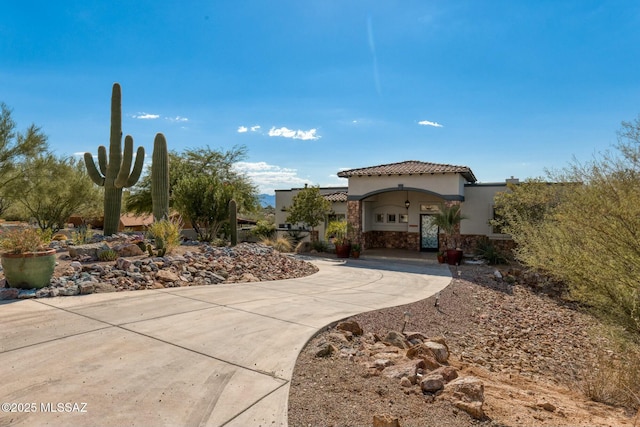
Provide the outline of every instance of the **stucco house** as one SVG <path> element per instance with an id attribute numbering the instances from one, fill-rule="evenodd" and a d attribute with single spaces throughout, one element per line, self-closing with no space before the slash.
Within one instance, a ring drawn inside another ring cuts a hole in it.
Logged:
<path id="1" fill-rule="evenodd" d="M 460 204 L 462 215 L 467 218 L 461 222 L 460 231 L 462 236 L 461 247 L 466 252 L 472 252 L 479 240 L 492 240 L 500 246 L 509 246 L 509 236 L 501 234 L 489 224 L 494 215 L 494 195 L 507 189 L 507 183 L 519 181 L 513 177 L 499 183 L 478 183 L 470 167 L 424 162 L 414 160 L 341 171 L 337 175 L 348 180 L 347 187 L 332 187 L 320 188 L 321 194 L 332 202 L 332 211 L 318 229 L 320 237 L 324 236 L 324 227 L 329 220 L 344 218 L 350 223 L 354 239 L 360 242 L 363 248 L 394 248 L 421 251 L 435 251 L 443 248 L 438 229 L 431 226 L 430 216 L 437 212 L 442 205 Z M 286 190 L 276 190 L 276 225 L 280 231 L 300 229 L 300 224 L 286 224 L 287 208 L 291 205 L 293 197 L 303 188 L 294 188 Z"/>

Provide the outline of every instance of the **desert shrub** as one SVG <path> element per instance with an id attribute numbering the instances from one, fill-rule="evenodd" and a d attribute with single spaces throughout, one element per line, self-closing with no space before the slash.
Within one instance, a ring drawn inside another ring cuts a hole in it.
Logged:
<path id="1" fill-rule="evenodd" d="M 256 225 L 251 231 L 253 235 L 260 239 L 267 238 L 272 238 L 275 233 L 276 229 L 275 224 L 268 221 L 263 220 L 259 220 Z"/>
<path id="2" fill-rule="evenodd" d="M 328 252 L 329 250 L 329 246 L 327 242 L 323 240 L 316 240 L 318 241 L 311 242 L 311 247 L 312 249 L 317 251 L 318 252 Z"/>
<path id="3" fill-rule="evenodd" d="M 503 264 L 507 262 L 507 258 L 505 254 L 501 251 L 490 241 L 486 240 L 478 243 L 476 250 L 477 255 L 481 257 L 487 261 L 490 265 Z"/>
<path id="4" fill-rule="evenodd" d="M 147 231 L 148 236 L 155 241 L 155 248 L 163 250 L 167 254 L 171 253 L 176 247 L 180 245 L 182 225 L 180 219 L 163 219 L 155 222 L 148 226 Z"/>
<path id="5" fill-rule="evenodd" d="M 291 252 L 294 246 L 289 238 L 285 237 L 279 237 L 275 239 L 262 239 L 261 243 L 272 247 L 280 252 Z"/>
<path id="6" fill-rule="evenodd" d="M 89 224 L 82 224 L 77 227 L 76 231 L 72 231 L 72 240 L 74 244 L 78 245 L 85 244 L 90 242 L 94 234 Z"/>
<path id="7" fill-rule="evenodd" d="M 112 261 L 118 258 L 118 254 L 115 250 L 111 249 L 106 249 L 108 250 L 103 250 L 98 253 L 98 259 L 101 261 Z"/>
<path id="8" fill-rule="evenodd" d="M 614 341 L 614 350 L 599 349 L 594 364 L 586 369 L 582 374 L 582 379 L 578 385 L 584 394 L 592 400 L 607 404 L 636 410 L 640 409 L 640 366 L 637 361 L 640 360 L 640 347 L 628 339 L 617 337 Z"/>
<path id="9" fill-rule="evenodd" d="M 638 278 L 640 271 L 640 241 L 638 232 L 640 226 L 640 117 L 632 123 L 623 123 L 616 151 L 602 153 L 589 163 L 575 163 L 558 172 L 549 172 L 547 182 L 539 180 L 510 186 L 509 191 L 496 196 L 496 212 L 501 219 L 500 225 L 505 233 L 510 234 L 517 245 L 514 256 L 527 267 L 541 272 L 555 280 L 567 284 L 571 297 L 581 302 L 597 315 L 634 333 L 640 340 L 640 289 Z"/>

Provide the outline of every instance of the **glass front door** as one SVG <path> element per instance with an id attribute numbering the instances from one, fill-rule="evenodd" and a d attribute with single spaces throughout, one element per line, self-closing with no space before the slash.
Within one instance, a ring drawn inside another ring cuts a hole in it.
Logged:
<path id="1" fill-rule="evenodd" d="M 431 220 L 431 215 L 427 214 L 422 214 L 420 217 L 420 237 L 421 243 L 420 247 L 421 251 L 438 251 L 438 234 L 439 230 L 437 226 L 432 225 Z"/>

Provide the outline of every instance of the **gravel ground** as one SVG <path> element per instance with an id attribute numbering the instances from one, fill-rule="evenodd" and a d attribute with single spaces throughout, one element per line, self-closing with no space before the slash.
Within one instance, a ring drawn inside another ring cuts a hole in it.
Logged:
<path id="1" fill-rule="evenodd" d="M 400 426 L 559 426 L 632 426 L 634 420 L 623 410 L 592 402 L 580 394 L 580 383 L 585 372 L 597 363 L 595 349 L 606 351 L 609 342 L 597 335 L 599 322 L 558 298 L 552 298 L 527 286 L 511 284 L 494 276 L 495 268 L 487 266 L 465 265 L 452 268 L 453 281 L 440 295 L 411 304 L 360 314 L 349 319 L 358 321 L 364 332 L 384 336 L 389 330 L 401 330 L 405 311 L 412 314 L 405 330 L 421 332 L 428 337 L 444 336 L 451 354 L 449 364 L 457 369 L 460 376 L 476 376 L 485 384 L 484 420 L 476 420 L 442 399 L 401 387 L 398 380 L 372 374 L 368 368 L 350 356 L 363 347 L 359 339 L 336 341 L 336 329 L 328 329 L 311 340 L 299 355 L 291 383 L 289 403 L 289 425 L 297 426 L 371 426 L 374 415 L 388 414 L 399 420 Z M 316 357 L 318 345 L 333 341 L 342 351 L 329 357 Z"/>

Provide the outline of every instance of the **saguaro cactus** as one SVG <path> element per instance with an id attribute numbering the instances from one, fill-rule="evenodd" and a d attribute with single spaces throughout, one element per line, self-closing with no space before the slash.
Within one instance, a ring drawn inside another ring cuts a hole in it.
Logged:
<path id="1" fill-rule="evenodd" d="M 230 226 L 231 242 L 231 246 L 237 245 L 238 230 L 237 229 L 237 205 L 235 200 L 231 199 L 229 203 L 229 212 Z"/>
<path id="2" fill-rule="evenodd" d="M 137 148 L 135 163 L 131 171 L 133 156 L 133 138 L 127 134 L 124 143 L 124 152 L 121 151 L 122 133 L 121 104 L 121 89 L 119 83 L 114 83 L 112 91 L 111 106 L 111 120 L 109 154 L 108 160 L 105 146 L 99 146 L 98 155 L 99 171 L 90 152 L 84 154 L 85 163 L 89 176 L 97 185 L 104 186 L 104 235 L 108 236 L 117 232 L 120 217 L 122 196 L 122 189 L 134 185 L 138 180 L 142 171 L 144 159 L 144 147 Z"/>
<path id="3" fill-rule="evenodd" d="M 162 133 L 158 133 L 155 137 L 152 157 L 151 174 L 151 182 L 152 204 L 154 220 L 158 221 L 169 218 L 169 158 L 166 139 Z"/>

